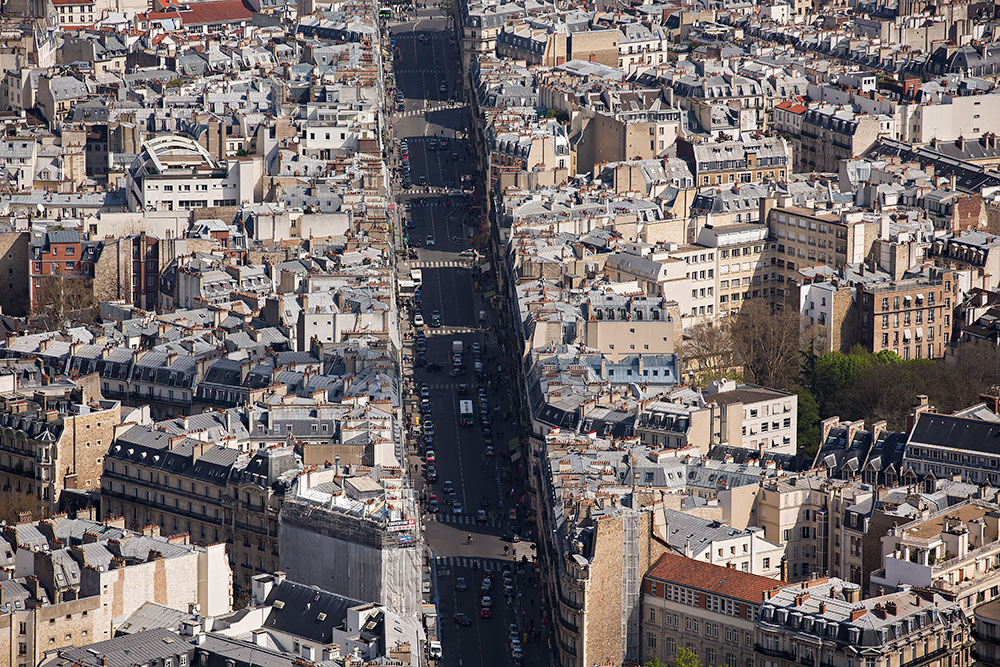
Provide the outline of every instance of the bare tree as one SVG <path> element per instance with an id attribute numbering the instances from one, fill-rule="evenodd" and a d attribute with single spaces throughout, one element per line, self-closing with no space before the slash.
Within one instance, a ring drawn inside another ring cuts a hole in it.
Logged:
<path id="1" fill-rule="evenodd" d="M 736 362 L 743 367 L 746 380 L 756 384 L 777 389 L 787 389 L 795 386 L 799 373 L 801 333 L 801 316 L 796 310 L 789 308 L 774 308 L 764 300 L 753 299 L 744 302 L 739 314 L 731 325 L 731 336 Z"/>
<path id="2" fill-rule="evenodd" d="M 41 278 L 41 284 L 34 289 L 35 305 L 33 318 L 35 322 L 49 329 L 66 328 L 72 320 L 88 323 L 97 322 L 97 304 L 93 291 L 93 281 L 88 277 L 56 273 Z"/>
<path id="3" fill-rule="evenodd" d="M 721 377 L 737 375 L 740 370 L 736 361 L 730 321 L 723 321 L 717 324 L 706 322 L 693 325 L 684 333 L 679 355 L 686 371 L 694 376 L 694 383 L 699 386 L 704 386 L 707 381 Z"/>

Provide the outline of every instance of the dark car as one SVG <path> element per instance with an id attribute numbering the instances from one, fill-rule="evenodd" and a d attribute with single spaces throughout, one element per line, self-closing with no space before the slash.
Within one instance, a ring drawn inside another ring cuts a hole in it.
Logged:
<path id="1" fill-rule="evenodd" d="M 467 627 L 471 625 L 471 619 L 464 613 L 460 612 L 453 615 L 454 622 L 460 626 Z"/>
<path id="2" fill-rule="evenodd" d="M 442 365 L 435 363 L 428 363 L 426 366 L 426 370 L 429 372 L 438 372 L 442 370 Z"/>
<path id="3" fill-rule="evenodd" d="M 469 392 L 469 388 L 467 384 L 463 383 L 458 385 L 458 387 L 457 391 L 459 395 L 467 395 Z"/>

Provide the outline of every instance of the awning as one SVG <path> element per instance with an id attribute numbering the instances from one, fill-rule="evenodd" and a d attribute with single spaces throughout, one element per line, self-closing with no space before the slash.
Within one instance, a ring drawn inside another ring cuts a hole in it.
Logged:
<path id="1" fill-rule="evenodd" d="M 903 335 L 904 341 L 909 341 L 911 337 L 911 330 L 907 328 L 908 329 L 904 329 Z"/>
<path id="2" fill-rule="evenodd" d="M 519 439 L 515 437 L 508 440 L 508 451 L 513 452 L 517 452 L 519 449 Z"/>
<path id="3" fill-rule="evenodd" d="M 521 457 L 520 453 L 515 451 L 511 456 L 511 463 L 517 462 Z"/>

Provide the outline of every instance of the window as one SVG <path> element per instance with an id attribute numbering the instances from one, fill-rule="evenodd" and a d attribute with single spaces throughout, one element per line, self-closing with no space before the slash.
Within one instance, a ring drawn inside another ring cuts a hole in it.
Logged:
<path id="1" fill-rule="evenodd" d="M 656 635 L 651 633 L 647 634 L 647 647 L 655 649 L 656 647 Z"/>
<path id="2" fill-rule="evenodd" d="M 649 611 L 649 621 L 654 622 L 655 622 L 656 618 L 656 612 L 655 608 L 650 608 Z"/>
<path id="3" fill-rule="evenodd" d="M 762 565 L 764 569 L 768 569 L 771 567 L 770 562 L 770 557 L 764 557 L 762 563 Z"/>

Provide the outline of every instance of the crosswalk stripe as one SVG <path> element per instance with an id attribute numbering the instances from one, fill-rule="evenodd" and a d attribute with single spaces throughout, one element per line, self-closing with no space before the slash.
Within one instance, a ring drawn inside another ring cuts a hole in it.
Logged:
<path id="1" fill-rule="evenodd" d="M 482 572 L 499 572 L 506 566 L 510 566 L 513 561 L 496 558 L 453 556 L 438 556 L 435 560 L 439 567 L 447 566 L 469 568 L 473 567 L 473 563 L 478 563 Z"/>

